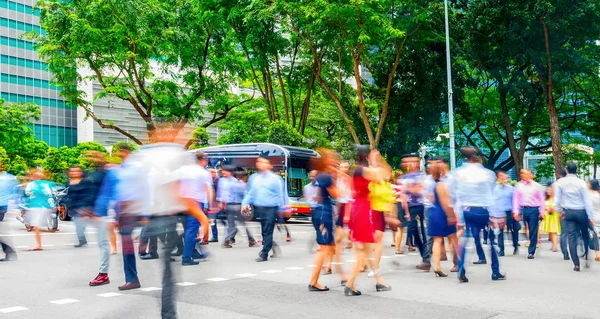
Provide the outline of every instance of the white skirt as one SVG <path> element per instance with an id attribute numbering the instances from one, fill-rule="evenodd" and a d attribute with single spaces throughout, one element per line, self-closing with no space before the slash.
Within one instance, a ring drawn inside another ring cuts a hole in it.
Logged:
<path id="1" fill-rule="evenodd" d="M 29 208 L 26 215 L 28 215 L 26 219 L 30 226 L 42 228 L 46 228 L 49 226 L 48 222 L 53 209 L 43 208 Z"/>

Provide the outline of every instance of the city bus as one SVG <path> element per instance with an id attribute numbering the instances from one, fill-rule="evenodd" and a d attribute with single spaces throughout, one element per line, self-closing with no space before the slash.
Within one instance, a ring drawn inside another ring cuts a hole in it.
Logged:
<path id="1" fill-rule="evenodd" d="M 260 156 L 268 158 L 273 166 L 273 171 L 278 174 L 283 178 L 290 202 L 293 217 L 301 219 L 310 217 L 310 208 L 303 197 L 303 188 L 308 182 L 309 165 L 311 159 L 320 156 L 317 152 L 309 149 L 279 145 L 267 143 L 249 143 L 247 144 L 240 144 L 222 145 L 203 148 L 199 150 L 205 153 L 209 159 L 209 167 L 218 169 L 224 165 L 232 165 L 244 170 L 250 174 L 256 171 L 255 163 L 257 158 Z"/>

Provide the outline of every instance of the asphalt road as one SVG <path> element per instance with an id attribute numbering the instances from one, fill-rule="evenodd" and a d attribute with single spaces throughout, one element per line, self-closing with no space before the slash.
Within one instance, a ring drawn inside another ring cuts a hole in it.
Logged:
<path id="1" fill-rule="evenodd" d="M 598 297 L 600 268 L 596 265 L 579 273 L 572 272 L 572 262 L 562 260 L 562 254 L 551 252 L 547 242 L 542 245 L 535 260 L 527 260 L 525 255 L 501 257 L 501 270 L 507 274 L 508 281 L 492 282 L 489 264 L 468 267 L 469 284 L 459 284 L 453 273 L 447 278 L 436 278 L 433 273 L 420 272 L 413 267 L 421 260 L 416 253 L 396 257 L 390 245 L 392 234 L 386 234 L 386 246 L 381 268 L 383 277 L 394 289 L 388 292 L 375 292 L 375 281 L 362 274 L 355 285 L 364 293 L 359 297 L 345 297 L 337 274 L 322 276 L 320 282 L 332 288 L 330 292 L 318 293 L 306 291 L 314 256 L 309 251 L 315 233 L 309 223 L 295 223 L 290 226 L 294 240 L 286 244 L 284 234 L 276 233 L 276 241 L 281 245 L 283 256 L 264 263 L 253 262 L 260 248 L 248 248 L 246 238 L 240 237 L 233 249 L 222 249 L 220 245 L 210 244 L 211 258 L 197 266 L 183 267 L 177 262 L 173 264 L 176 271 L 178 313 L 180 318 L 406 318 L 600 318 L 600 304 Z M 95 243 L 79 250 L 72 247 L 76 240 L 73 223 L 61 221 L 59 233 L 43 233 L 44 252 L 26 252 L 34 243 L 33 233 L 27 233 L 11 213 L 0 225 L 0 234 L 18 249 L 18 261 L 0 263 L 0 318 L 160 318 L 160 260 L 138 261 L 142 289 L 120 292 L 116 288 L 124 282 L 121 254 L 111 257 L 110 276 L 111 284 L 99 287 L 89 287 L 88 283 L 97 273 L 99 252 Z M 349 271 L 354 259 L 352 251 L 346 249 L 342 258 L 344 268 Z M 452 267 L 451 262 L 443 262 L 446 272 Z M 87 240 L 95 242 L 95 234 L 90 232 Z"/>

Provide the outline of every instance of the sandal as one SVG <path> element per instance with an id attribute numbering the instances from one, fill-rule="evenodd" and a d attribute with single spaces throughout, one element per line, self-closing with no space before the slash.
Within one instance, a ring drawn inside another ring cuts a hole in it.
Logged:
<path id="1" fill-rule="evenodd" d="M 29 249 L 27 250 L 29 251 L 43 251 L 43 248 L 31 248 Z"/>
<path id="2" fill-rule="evenodd" d="M 401 251 L 396 251 L 395 254 L 397 255 L 401 255 L 405 254 L 403 250 L 399 250 Z"/>

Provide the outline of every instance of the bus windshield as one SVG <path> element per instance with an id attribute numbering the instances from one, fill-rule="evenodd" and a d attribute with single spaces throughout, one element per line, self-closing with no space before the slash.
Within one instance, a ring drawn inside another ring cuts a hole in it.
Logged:
<path id="1" fill-rule="evenodd" d="M 310 170 L 310 159 L 306 158 L 293 158 L 293 157 L 289 159 L 289 165 L 287 174 L 288 190 L 288 196 L 295 198 L 302 197 L 303 189 L 304 185 L 308 184 L 308 174 Z"/>

